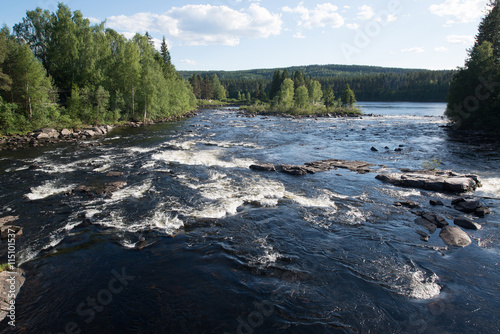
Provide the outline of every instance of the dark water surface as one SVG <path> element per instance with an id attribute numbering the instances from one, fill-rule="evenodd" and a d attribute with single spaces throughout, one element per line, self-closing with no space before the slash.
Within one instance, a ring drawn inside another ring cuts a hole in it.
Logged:
<path id="1" fill-rule="evenodd" d="M 0 216 L 18 215 L 25 234 L 16 244 L 18 261 L 28 276 L 17 300 L 16 329 L 2 322 L 0 333 L 451 333 L 497 333 L 500 327 L 500 222 L 500 150 L 497 142 L 481 143 L 469 138 L 452 138 L 443 126 L 444 104 L 394 103 L 360 103 L 365 112 L 384 116 L 358 119 L 298 119 L 265 117 L 245 118 L 231 110 L 206 110 L 196 117 L 181 122 L 134 129 L 118 129 L 102 140 L 103 146 L 84 149 L 71 144 L 17 153 L 2 153 L 0 160 Z M 441 161 L 439 168 L 478 174 L 485 185 L 475 192 L 495 213 L 477 221 L 484 228 L 468 232 L 474 242 L 466 248 L 447 247 L 435 232 L 427 243 L 420 240 L 411 210 L 393 206 L 394 201 L 411 200 L 420 203 L 423 210 L 433 210 L 449 219 L 463 215 L 450 206 L 451 195 L 395 187 L 375 180 L 376 172 L 360 175 L 343 169 L 299 177 L 251 171 L 248 167 L 255 162 L 302 164 L 306 162 L 331 158 L 366 161 L 379 165 L 375 169 L 421 168 L 426 161 Z M 107 197 L 64 194 L 80 184 L 94 186 L 125 179 L 127 186 Z M 429 199 L 441 199 L 448 207 L 430 208 Z M 107 171 L 125 172 L 122 178 L 106 178 Z M 393 151 L 402 144 L 403 152 Z"/>

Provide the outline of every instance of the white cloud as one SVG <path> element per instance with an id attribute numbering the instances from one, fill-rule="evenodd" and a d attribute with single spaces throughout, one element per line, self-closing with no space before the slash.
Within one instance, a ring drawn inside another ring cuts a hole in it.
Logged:
<path id="1" fill-rule="evenodd" d="M 387 22 L 393 22 L 397 20 L 397 16 L 393 14 L 389 14 L 386 19 L 387 19 Z"/>
<path id="2" fill-rule="evenodd" d="M 406 48 L 401 50 L 401 52 L 406 53 L 422 53 L 426 51 L 423 48 L 419 47 L 413 47 L 411 48 Z"/>
<path id="3" fill-rule="evenodd" d="M 87 17 L 87 18 L 90 22 L 92 24 L 99 24 L 103 21 L 99 19 L 94 17 Z"/>
<path id="4" fill-rule="evenodd" d="M 338 7 L 330 3 L 325 3 L 316 5 L 314 9 L 309 9 L 303 6 L 303 3 L 300 3 L 297 7 L 293 8 L 286 6 L 282 8 L 282 11 L 288 13 L 295 13 L 300 15 L 300 19 L 297 25 L 310 29 L 314 27 L 327 27 L 338 28 L 344 25 L 344 20 L 342 16 L 338 13 Z"/>
<path id="5" fill-rule="evenodd" d="M 451 35 L 446 37 L 447 41 L 447 42 L 453 44 L 462 44 L 469 45 L 473 44 L 475 39 L 474 36 L 468 35 Z"/>
<path id="6" fill-rule="evenodd" d="M 434 50 L 437 52 L 447 52 L 449 49 L 445 47 L 436 47 Z"/>
<path id="7" fill-rule="evenodd" d="M 348 23 L 350 24 L 346 24 L 346 27 L 349 29 L 355 30 L 360 28 L 360 25 L 356 23 Z"/>
<path id="8" fill-rule="evenodd" d="M 358 18 L 362 20 L 368 20 L 374 17 L 374 11 L 372 7 L 368 5 L 364 5 L 360 7 L 359 6 L 360 11 L 358 14 Z"/>
<path id="9" fill-rule="evenodd" d="M 182 59 L 180 62 L 183 64 L 195 66 L 193 65 L 197 65 L 197 62 L 195 60 L 187 59 Z"/>
<path id="10" fill-rule="evenodd" d="M 239 44 L 242 37 L 257 38 L 267 38 L 281 33 L 282 20 L 280 14 L 274 14 L 253 2 L 248 9 L 238 11 L 225 6 L 199 5 L 186 5 L 182 7 L 174 7 L 164 14 L 140 13 L 129 16 L 113 16 L 108 19 L 108 26 L 119 31 L 136 32 L 144 33 L 145 31 L 161 33 L 177 39 L 189 45 L 211 45 L 216 44 L 233 46 Z"/>
<path id="11" fill-rule="evenodd" d="M 443 17 L 447 17 L 449 18 L 446 24 L 449 25 L 457 23 L 467 23 L 472 22 L 477 19 L 481 17 L 488 1 L 486 0 L 445 0 L 445 2 L 440 4 L 434 4 L 429 7 L 429 10 L 434 14 Z"/>
<path id="12" fill-rule="evenodd" d="M 299 32 L 295 34 L 294 33 L 293 38 L 301 39 L 305 39 L 307 37 L 305 36 L 300 32 Z"/>

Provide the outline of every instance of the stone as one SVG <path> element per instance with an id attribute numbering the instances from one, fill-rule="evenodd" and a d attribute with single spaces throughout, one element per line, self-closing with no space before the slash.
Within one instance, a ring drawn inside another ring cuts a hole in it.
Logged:
<path id="1" fill-rule="evenodd" d="M 50 138 L 49 134 L 48 134 L 44 132 L 40 132 L 40 133 L 34 135 L 34 138 L 38 140 L 44 139 L 48 139 Z"/>
<path id="2" fill-rule="evenodd" d="M 123 181 L 117 181 L 115 182 L 108 183 L 105 185 L 104 192 L 106 193 L 110 193 L 118 190 L 121 189 L 127 185 L 127 182 Z"/>
<path id="3" fill-rule="evenodd" d="M 254 164 L 249 167 L 250 169 L 258 171 L 263 171 L 272 172 L 276 171 L 275 165 L 268 163 L 265 164 Z"/>
<path id="4" fill-rule="evenodd" d="M 0 233 L 1 239 L 8 239 L 9 235 L 10 234 L 14 234 L 15 238 L 21 237 L 23 234 L 22 229 L 23 228 L 19 226 L 9 225 L 8 226 L 4 226 L 0 227 Z"/>
<path id="5" fill-rule="evenodd" d="M 462 201 L 464 202 L 460 202 L 456 205 L 453 207 L 457 210 L 466 213 L 472 213 L 481 206 L 479 202 L 480 201 Z"/>
<path id="6" fill-rule="evenodd" d="M 439 228 L 443 228 L 443 227 L 448 225 L 448 223 L 443 217 L 430 212 L 426 212 L 428 213 L 424 213 L 421 217 L 436 225 Z"/>
<path id="7" fill-rule="evenodd" d="M 472 241 L 471 240 L 467 233 L 463 231 L 460 227 L 456 226 L 445 226 L 441 231 L 439 235 L 444 242 L 448 245 L 452 246 L 463 247 L 470 245 Z"/>
<path id="8" fill-rule="evenodd" d="M 430 205 L 435 206 L 444 206 L 444 203 L 442 201 L 438 200 L 431 200 L 429 201 Z"/>
<path id="9" fill-rule="evenodd" d="M 378 149 L 374 147 L 371 147 L 371 151 L 376 152 L 378 152 Z"/>
<path id="10" fill-rule="evenodd" d="M 308 174 L 308 171 L 306 167 L 305 166 L 289 165 L 278 165 L 278 169 L 283 172 L 291 175 L 295 175 L 299 176 Z"/>
<path id="11" fill-rule="evenodd" d="M 420 239 L 423 241 L 427 242 L 429 240 L 430 236 L 426 233 L 423 231 L 419 230 L 415 231 L 420 235 Z"/>
<path id="12" fill-rule="evenodd" d="M 468 229 L 477 230 L 481 229 L 481 225 L 480 225 L 477 223 L 465 218 L 457 218 L 459 219 L 454 219 L 454 224 L 463 228 Z"/>
<path id="13" fill-rule="evenodd" d="M 395 206 L 401 206 L 406 207 L 411 209 L 418 208 L 421 206 L 417 203 L 412 201 L 406 200 L 408 201 L 399 201 L 394 203 Z"/>
<path id="14" fill-rule="evenodd" d="M 10 301 L 14 298 L 9 298 L 12 293 L 16 298 L 18 294 L 25 281 L 25 272 L 21 269 L 15 267 L 14 271 L 7 270 L 0 273 L 0 321 L 2 321 L 7 315 L 9 311 Z M 10 278 L 13 278 L 14 280 L 13 284 L 11 284 Z M 11 286 L 15 287 L 11 293 Z"/>
<path id="15" fill-rule="evenodd" d="M 87 129 L 83 131 L 83 135 L 87 137 L 92 137 L 96 135 L 96 134 L 93 130 Z"/>
<path id="16" fill-rule="evenodd" d="M 444 191 L 461 193 L 474 190 L 479 185 L 472 177 L 458 176 L 460 177 L 452 176 L 453 172 L 442 171 L 438 172 L 428 171 L 411 171 L 406 169 L 402 169 L 402 173 L 379 174 L 375 177 L 384 182 L 393 184 L 397 186 L 414 188 L 435 191 Z"/>
<path id="17" fill-rule="evenodd" d="M 432 234 L 436 231 L 437 227 L 437 226 L 426 219 L 422 218 L 416 218 L 414 222 L 419 225 L 425 228 Z"/>
<path id="18" fill-rule="evenodd" d="M 493 213 L 492 212 L 492 210 L 490 208 L 481 206 L 474 211 L 475 215 L 482 218 L 486 216 L 485 215 Z"/>
<path id="19" fill-rule="evenodd" d="M 17 220 L 18 220 L 19 216 L 5 216 L 0 218 L 0 226 L 6 225 L 11 223 Z"/>
<path id="20" fill-rule="evenodd" d="M 124 175 L 124 173 L 122 172 L 111 171 L 106 174 L 107 177 L 120 177 Z"/>
<path id="21" fill-rule="evenodd" d="M 452 192 L 461 193 L 466 192 L 471 190 L 475 190 L 476 184 L 475 180 L 469 177 L 449 177 L 451 178 L 447 178 L 444 182 L 444 190 Z"/>
<path id="22" fill-rule="evenodd" d="M 72 136 L 73 132 L 73 131 L 67 129 L 63 129 L 60 131 L 60 135 L 64 137 L 68 137 Z"/>

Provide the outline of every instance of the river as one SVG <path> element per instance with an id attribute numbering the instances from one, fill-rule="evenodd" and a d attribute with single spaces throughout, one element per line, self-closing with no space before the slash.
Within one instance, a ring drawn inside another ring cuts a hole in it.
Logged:
<path id="1" fill-rule="evenodd" d="M 454 136 L 445 126 L 444 103 L 359 103 L 365 113 L 380 117 L 299 119 L 270 117 L 245 118 L 236 110 L 204 110 L 198 116 L 174 123 L 137 128 L 119 128 L 100 140 L 102 146 L 84 147 L 69 143 L 18 152 L 0 153 L 0 216 L 19 215 L 24 234 L 16 243 L 18 265 L 26 271 L 27 279 L 16 301 L 16 328 L 2 321 L 0 333 L 491 333 L 500 331 L 500 224 L 500 150 L 497 142 L 483 142 L 472 137 Z M 494 213 L 476 221 L 484 227 L 480 231 L 467 231 L 473 242 L 466 248 L 447 247 L 435 232 L 428 242 L 420 241 L 412 210 L 392 205 L 397 201 L 412 200 L 448 219 L 464 215 L 450 206 L 453 195 L 392 186 L 375 180 L 376 173 L 359 174 L 341 169 L 298 177 L 284 174 L 250 171 L 249 166 L 254 163 L 298 164 L 330 158 L 365 161 L 376 164 L 376 169 L 422 168 L 423 164 L 434 163 L 438 168 L 478 174 L 484 186 L 474 193 Z M 67 192 L 79 185 L 97 186 L 122 179 L 128 185 L 106 197 Z M 440 199 L 445 207 L 431 208 L 429 199 Z M 105 177 L 108 171 L 124 172 L 122 177 Z"/>

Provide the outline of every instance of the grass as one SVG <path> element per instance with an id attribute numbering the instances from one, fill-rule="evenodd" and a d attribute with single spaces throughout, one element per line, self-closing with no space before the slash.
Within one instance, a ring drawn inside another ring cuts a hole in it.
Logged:
<path id="1" fill-rule="evenodd" d="M 2 264 L 0 264 L 0 272 L 6 271 L 10 271 L 12 269 L 10 264 L 6 263 Z"/>

